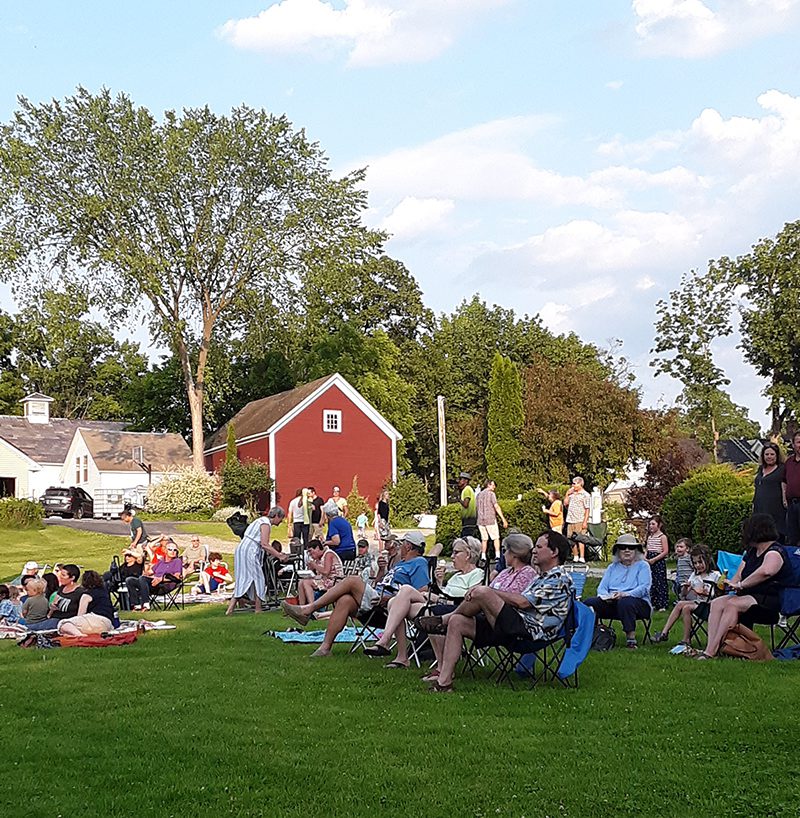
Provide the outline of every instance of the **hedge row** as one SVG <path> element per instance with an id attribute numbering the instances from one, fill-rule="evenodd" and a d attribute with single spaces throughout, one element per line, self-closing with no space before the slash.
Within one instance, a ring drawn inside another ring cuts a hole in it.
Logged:
<path id="1" fill-rule="evenodd" d="M 708 498 L 698 509 L 693 522 L 692 537 L 695 542 L 705 543 L 715 550 L 721 550 L 733 553 L 742 553 L 741 530 L 743 522 L 752 514 L 753 497 L 744 494 Z"/>
<path id="2" fill-rule="evenodd" d="M 5 498 L 0 501 L 0 528 L 29 529 L 42 528 L 44 512 L 41 504 L 27 499 Z"/>

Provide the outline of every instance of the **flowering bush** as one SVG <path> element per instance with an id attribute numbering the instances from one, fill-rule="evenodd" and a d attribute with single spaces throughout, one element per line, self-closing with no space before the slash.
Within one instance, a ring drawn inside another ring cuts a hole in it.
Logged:
<path id="1" fill-rule="evenodd" d="M 150 486 L 147 493 L 147 512 L 159 514 L 173 514 L 209 512 L 213 509 L 215 497 L 219 494 L 219 480 L 216 476 L 187 467 L 183 467 L 166 475 L 162 481 Z"/>

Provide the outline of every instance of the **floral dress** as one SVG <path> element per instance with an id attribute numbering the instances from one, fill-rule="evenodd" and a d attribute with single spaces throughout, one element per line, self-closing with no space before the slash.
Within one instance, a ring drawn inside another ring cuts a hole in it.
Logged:
<path id="1" fill-rule="evenodd" d="M 666 558 L 651 564 L 652 581 L 650 595 L 653 609 L 662 610 L 667 608 L 669 600 L 667 577 Z M 651 559 L 661 553 L 663 532 L 658 532 L 647 537 L 646 556 Z"/>

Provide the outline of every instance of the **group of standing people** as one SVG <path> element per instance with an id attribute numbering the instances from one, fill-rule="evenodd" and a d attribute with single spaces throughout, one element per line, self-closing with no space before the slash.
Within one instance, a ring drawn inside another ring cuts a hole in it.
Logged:
<path id="1" fill-rule="evenodd" d="M 785 460 L 780 446 L 772 442 L 765 444 L 761 451 L 759 467 L 754 480 L 754 490 L 753 513 L 769 515 L 775 525 L 780 541 L 791 546 L 797 545 L 800 540 L 800 432 L 796 432 L 792 438 L 792 454 Z"/>

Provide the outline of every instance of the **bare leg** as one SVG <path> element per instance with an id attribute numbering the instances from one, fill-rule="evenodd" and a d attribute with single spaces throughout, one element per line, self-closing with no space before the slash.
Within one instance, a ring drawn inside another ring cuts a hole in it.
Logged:
<path id="1" fill-rule="evenodd" d="M 81 631 L 77 627 L 72 624 L 68 622 L 62 622 L 58 629 L 59 635 L 71 637 L 78 637 L 83 635 Z"/>
<path id="2" fill-rule="evenodd" d="M 349 617 L 357 612 L 358 604 L 351 596 L 342 596 L 335 604 L 327 625 L 324 638 L 320 648 L 311 655 L 318 656 L 330 655 L 336 637 L 346 625 Z"/>
<path id="3" fill-rule="evenodd" d="M 670 613 L 666 622 L 661 632 L 664 636 L 668 635 L 672 627 L 680 616 L 682 615 L 686 600 L 677 603 Z"/>
<path id="4" fill-rule="evenodd" d="M 464 638 L 475 638 L 475 617 L 469 617 L 455 612 L 449 615 L 447 631 L 444 644 L 443 655 L 438 680 L 439 686 L 446 686 L 452 684 L 454 669 L 462 653 Z"/>
<path id="5" fill-rule="evenodd" d="M 704 653 L 711 657 L 716 656 L 719 651 L 723 639 L 728 630 L 738 623 L 739 615 L 755 604 L 755 600 L 750 596 L 724 596 L 714 600 L 711 604 L 709 619 L 709 633 L 708 642 Z"/>
<path id="6" fill-rule="evenodd" d="M 334 604 L 341 598 L 345 596 L 351 596 L 355 602 L 356 606 L 360 604 L 365 588 L 363 580 L 359 577 L 355 576 L 350 576 L 345 578 L 323 594 L 316 600 L 303 605 L 299 606 L 302 613 L 309 614 L 328 606 Z"/>
<path id="7" fill-rule="evenodd" d="M 391 642 L 393 637 L 399 641 L 401 637 L 405 642 L 405 627 L 404 620 L 409 616 L 413 602 L 423 604 L 426 598 L 418 591 L 411 586 L 405 585 L 400 590 L 396 596 L 389 601 L 387 622 L 382 635 L 377 644 L 387 648 Z"/>
<path id="8" fill-rule="evenodd" d="M 683 642 L 688 645 L 690 641 L 692 622 L 692 615 L 697 606 L 695 602 L 687 602 L 683 604 L 681 612 L 683 623 Z"/>
<path id="9" fill-rule="evenodd" d="M 315 588 L 313 579 L 306 578 L 301 580 L 298 587 L 298 596 L 300 605 L 308 604 L 313 601 Z"/>

